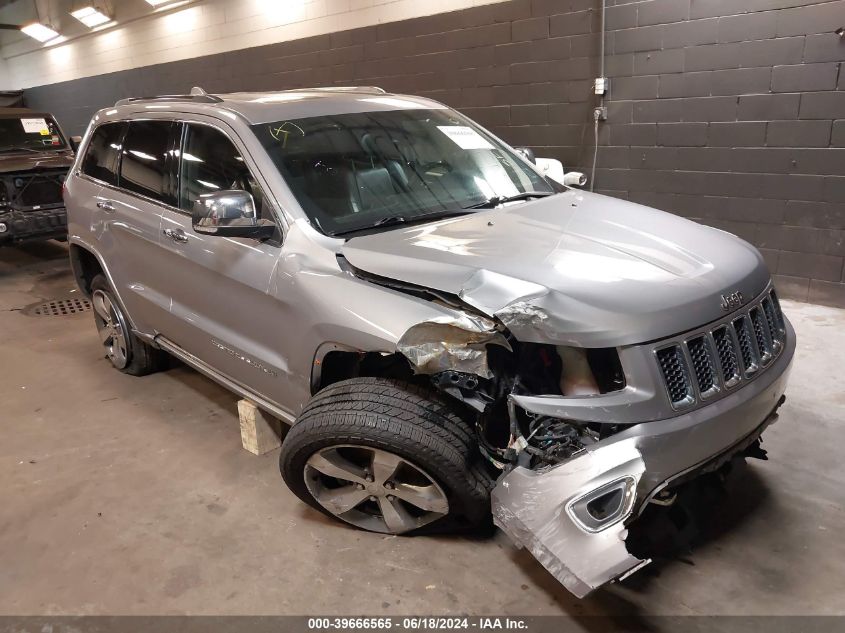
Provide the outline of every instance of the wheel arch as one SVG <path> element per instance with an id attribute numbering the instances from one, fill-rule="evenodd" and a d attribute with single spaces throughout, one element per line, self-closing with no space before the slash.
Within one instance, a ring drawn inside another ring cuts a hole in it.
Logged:
<path id="1" fill-rule="evenodd" d="M 341 343 L 325 342 L 319 346 L 315 353 L 311 369 L 310 390 L 312 396 L 327 386 L 350 378 L 363 377 L 400 378 L 410 382 L 415 376 L 408 359 L 397 351 L 370 351 Z"/>
<path id="2" fill-rule="evenodd" d="M 69 255 L 71 267 L 75 280 L 79 289 L 89 298 L 93 295 L 91 287 L 94 277 L 99 274 L 103 274 L 109 278 L 101 261 L 92 251 L 82 245 L 72 242 L 69 246 Z"/>
<path id="3" fill-rule="evenodd" d="M 69 257 L 72 270 L 75 280 L 80 290 L 90 299 L 92 295 L 91 283 L 98 274 L 104 275 L 121 307 L 130 329 L 136 331 L 135 322 L 131 314 L 127 311 L 121 295 L 108 267 L 96 249 L 83 240 L 76 236 L 69 236 Z"/>

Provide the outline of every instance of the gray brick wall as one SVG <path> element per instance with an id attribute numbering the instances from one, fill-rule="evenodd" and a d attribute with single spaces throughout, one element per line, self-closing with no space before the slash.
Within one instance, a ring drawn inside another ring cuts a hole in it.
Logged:
<path id="1" fill-rule="evenodd" d="M 596 190 L 669 211 L 736 233 L 762 249 L 783 296 L 845 307 L 845 69 L 845 41 L 833 32 L 845 24 L 845 0 L 607 0 L 606 73 L 612 78 L 607 121 L 600 126 Z M 25 91 L 29 105 L 52 110 L 69 132 L 80 133 L 95 110 L 122 97 L 185 91 L 196 83 L 210 91 L 267 90 L 316 85 L 375 84 L 389 90 L 430 96 L 462 110 L 514 145 L 529 145 L 540 155 L 559 157 L 568 167 L 588 169 L 593 147 L 591 83 L 599 71 L 599 0 L 512 0 L 504 3 L 50 85 Z"/>

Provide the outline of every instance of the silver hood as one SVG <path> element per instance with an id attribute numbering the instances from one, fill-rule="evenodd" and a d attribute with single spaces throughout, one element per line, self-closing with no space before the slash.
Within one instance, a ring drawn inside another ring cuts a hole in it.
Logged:
<path id="1" fill-rule="evenodd" d="M 610 197 L 572 190 L 552 197 L 437 222 L 353 238 L 344 245 L 341 252 L 355 268 L 380 276 L 459 295 L 465 302 L 489 316 L 499 318 L 520 341 L 607 347 L 645 342 L 688 330 L 724 316 L 720 295 L 739 291 L 746 302 L 764 290 L 770 277 L 759 251 L 735 236 L 664 212 Z"/>

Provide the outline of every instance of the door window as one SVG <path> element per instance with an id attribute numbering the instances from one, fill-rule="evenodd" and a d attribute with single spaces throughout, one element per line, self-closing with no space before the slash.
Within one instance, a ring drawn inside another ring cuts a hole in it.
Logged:
<path id="1" fill-rule="evenodd" d="M 93 134 L 82 163 L 82 172 L 91 177 L 111 185 L 117 185 L 117 167 L 122 137 L 126 126 L 124 122 L 102 124 L 98 127 Z"/>
<path id="2" fill-rule="evenodd" d="M 260 218 L 273 220 L 273 214 L 260 186 L 251 173 L 239 151 L 225 134 L 218 130 L 209 126 L 188 124 L 181 157 L 180 198 L 180 209 L 190 212 L 194 203 L 200 196 L 224 190 L 244 190 L 252 195 Z"/>
<path id="3" fill-rule="evenodd" d="M 178 129 L 178 124 L 170 121 L 131 121 L 123 143 L 120 173 L 120 186 L 125 189 L 167 204 L 175 206 L 176 202 L 173 184 L 175 180 L 175 166 L 169 158 L 169 150 L 171 146 L 172 134 Z"/>

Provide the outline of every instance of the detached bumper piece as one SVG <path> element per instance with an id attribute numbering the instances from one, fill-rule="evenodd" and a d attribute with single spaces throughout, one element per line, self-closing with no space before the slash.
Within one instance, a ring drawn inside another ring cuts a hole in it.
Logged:
<path id="1" fill-rule="evenodd" d="M 35 240 L 43 240 L 62 237 L 67 235 L 67 220 L 65 207 L 55 208 L 30 211 L 4 211 L 0 208 L 0 245 Z"/>

